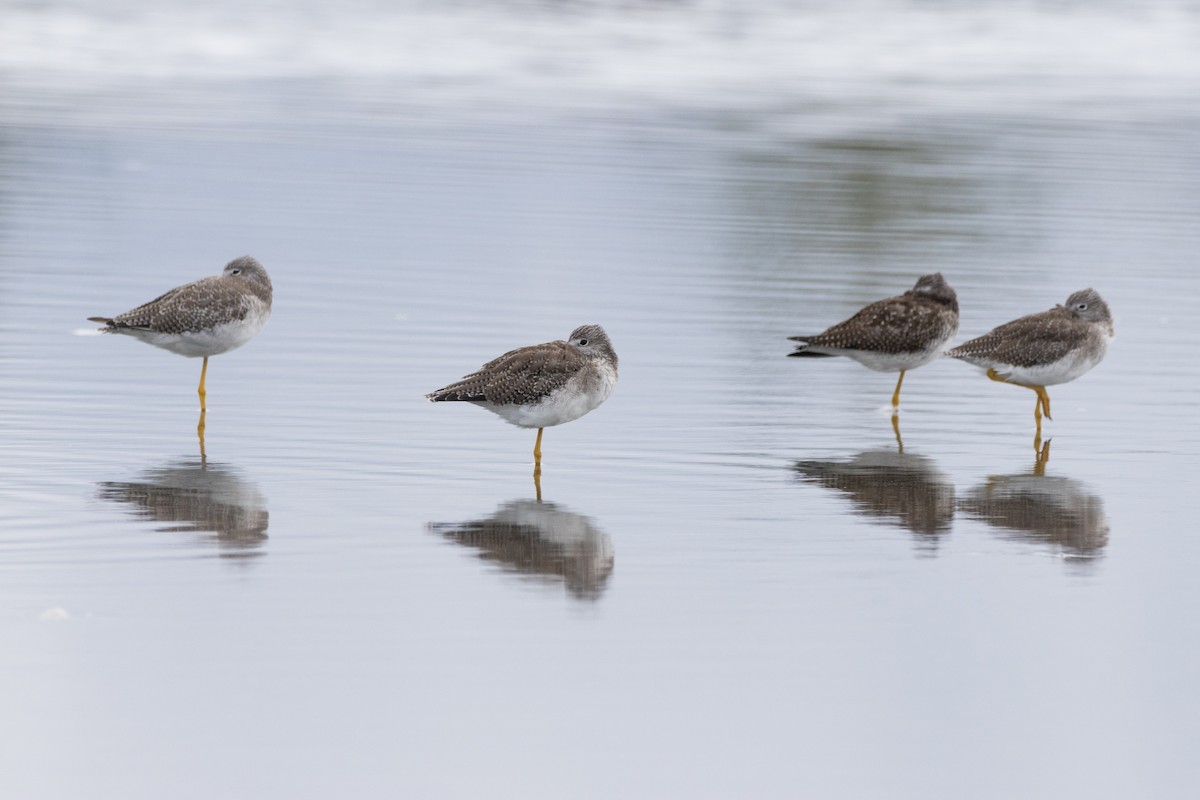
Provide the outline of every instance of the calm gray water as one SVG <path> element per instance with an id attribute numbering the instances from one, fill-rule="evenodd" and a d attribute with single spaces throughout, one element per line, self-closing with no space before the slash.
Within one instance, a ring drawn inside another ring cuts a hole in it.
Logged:
<path id="1" fill-rule="evenodd" d="M 1192 4 L 851 3 L 835 11 L 800 2 L 401 4 L 194 5 L 173 0 L 147 8 L 131 2 L 6 5 L 0 33 L 0 795 L 16 798 L 513 797 L 1190 798 L 1200 781 L 1195 512 L 1200 271 L 1200 17 Z M 940 360 L 907 376 L 897 442 L 886 409 L 895 379 L 848 362 L 787 359 L 787 336 L 819 329 L 935 270 L 944 273 L 961 297 L 961 341 L 1092 285 L 1113 307 L 1118 337 L 1102 366 L 1074 383 L 1054 388 L 1047 458 L 1033 450 L 1032 392 L 992 383 L 964 364 Z M 431 405 L 422 396 L 512 347 L 554 339 L 589 321 L 604 324 L 621 358 L 621 381 L 611 401 L 581 421 L 545 431 L 541 504 L 531 477 L 533 436 L 475 408 Z M 196 437 L 198 363 L 123 338 L 78 336 L 87 316 L 123 311 L 250 252 L 275 280 L 275 315 L 255 342 L 210 362 L 204 454 Z"/>

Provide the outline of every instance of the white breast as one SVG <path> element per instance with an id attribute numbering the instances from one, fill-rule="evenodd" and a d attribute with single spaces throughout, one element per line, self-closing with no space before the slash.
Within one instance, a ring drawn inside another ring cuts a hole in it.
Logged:
<path id="1" fill-rule="evenodd" d="M 245 344 L 262 330 L 270 316 L 270 309 L 258 302 L 255 309 L 248 313 L 244 319 L 217 325 L 203 330 L 178 333 L 165 333 L 131 329 L 117 329 L 122 333 L 126 333 L 155 346 L 186 357 L 206 357 L 228 352 Z"/>
<path id="2" fill-rule="evenodd" d="M 871 370 L 883 372 L 893 372 L 916 369 L 938 358 L 946 341 L 952 337 L 953 333 L 945 339 L 924 350 L 901 353 L 886 353 L 862 350 L 858 351 L 841 351 L 841 355 L 846 355 Z"/>
<path id="3" fill-rule="evenodd" d="M 599 362 L 588 367 L 592 371 L 590 376 L 581 373 L 573 378 L 560 389 L 535 404 L 521 405 L 514 404 L 496 405 L 485 402 L 476 403 L 515 425 L 528 428 L 551 427 L 578 419 L 596 408 L 608 399 L 614 389 L 617 379 L 616 370 L 609 364 Z"/>
<path id="4" fill-rule="evenodd" d="M 1073 381 L 1089 371 L 1102 361 L 1106 353 L 1107 346 L 1113 337 L 1100 331 L 1097 336 L 1099 346 L 1095 350 L 1078 349 L 1069 353 L 1063 358 L 1050 364 L 1027 367 L 1000 365 L 995 367 L 997 373 L 1015 383 L 1034 386 L 1050 386 Z"/>

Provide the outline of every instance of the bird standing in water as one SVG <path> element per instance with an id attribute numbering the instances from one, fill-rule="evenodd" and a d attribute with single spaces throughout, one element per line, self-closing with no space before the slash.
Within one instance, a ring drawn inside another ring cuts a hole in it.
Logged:
<path id="1" fill-rule="evenodd" d="M 1034 412 L 1038 439 L 1040 439 L 1042 415 L 1051 420 L 1050 399 L 1044 387 L 1073 381 L 1101 363 L 1115 334 L 1109 307 L 1093 288 L 1071 293 L 1065 304 L 1008 322 L 983 335 L 947 351 L 946 356 L 968 362 L 984 370 L 991 380 L 1023 386 L 1034 391 L 1037 396 Z"/>
<path id="2" fill-rule="evenodd" d="M 88 317 L 90 321 L 104 323 L 101 332 L 125 334 L 174 353 L 188 357 L 204 357 L 198 390 L 202 414 L 206 409 L 205 379 L 209 357 L 230 351 L 245 344 L 265 327 L 271 313 L 272 283 L 265 269 L 257 260 L 248 255 L 227 263 L 222 273 L 174 288 L 157 298 L 115 317 Z"/>
<path id="3" fill-rule="evenodd" d="M 510 423 L 521 427 L 538 429 L 534 450 L 535 465 L 540 468 L 543 429 L 578 419 L 599 406 L 611 395 L 618 378 L 618 358 L 606 333 L 600 325 L 584 325 L 575 329 L 566 341 L 558 340 L 509 351 L 456 382 L 426 395 L 431 402 L 461 401 L 468 402 L 491 411 Z"/>
<path id="4" fill-rule="evenodd" d="M 906 372 L 931 362 L 942 354 L 942 349 L 958 332 L 959 312 L 956 294 L 939 272 L 920 277 L 912 289 L 900 295 L 871 303 L 849 318 L 816 335 L 788 337 L 801 343 L 789 357 L 819 357 L 846 356 L 875 371 L 900 373 L 891 402 L 893 413 L 898 410 L 901 387 Z"/>

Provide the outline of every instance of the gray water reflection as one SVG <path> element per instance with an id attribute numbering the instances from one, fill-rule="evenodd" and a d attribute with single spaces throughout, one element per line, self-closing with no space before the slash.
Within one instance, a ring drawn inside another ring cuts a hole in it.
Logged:
<path id="1" fill-rule="evenodd" d="M 428 523 L 429 530 L 447 539 L 477 550 L 480 558 L 534 579 L 551 582 L 561 579 L 572 596 L 585 600 L 597 600 L 604 591 L 614 566 L 614 551 L 611 539 L 588 518 L 554 503 L 520 498 L 503 504 L 489 517 L 457 523 Z"/>
<path id="2" fill-rule="evenodd" d="M 215 542 L 222 557 L 241 558 L 265 554 L 262 547 L 268 537 L 269 515 L 265 499 L 255 484 L 241 476 L 235 468 L 193 458 L 179 460 L 148 470 L 135 482 L 99 482 L 97 494 L 100 499 L 129 505 L 135 517 L 160 523 L 158 531 L 202 534 L 198 540 Z"/>
<path id="3" fill-rule="evenodd" d="M 897 525 L 917 536 L 923 550 L 931 554 L 937 550 L 938 537 L 950 530 L 955 511 L 955 489 L 953 484 L 931 459 L 920 455 L 889 450 L 867 450 L 847 460 L 811 460 L 794 462 L 793 468 L 803 482 L 848 494 L 857 514 Z"/>
<path id="4" fill-rule="evenodd" d="M 920 264 L 927 256 L 930 241 L 949 251 L 976 243 L 987 234 L 988 215 L 979 213 L 989 205 L 989 192 L 1009 192 L 1008 177 L 993 175 L 974 166 L 988 145 L 977 133 L 927 123 L 917 130 L 896 129 L 865 135 L 793 141 L 789 147 L 740 152 L 730 166 L 731 176 L 742 189 L 728 195 L 736 213 L 769 226 L 774 235 L 765 238 L 757 229 L 747 229 L 730 243 L 743 257 L 734 261 L 743 270 L 775 272 L 786 281 L 801 276 L 821 277 L 834 269 L 876 293 L 890 288 L 877 273 L 899 263 Z M 821 186 L 821 203 L 812 203 L 814 186 Z M 929 271 L 913 265 L 916 274 Z"/>
<path id="5" fill-rule="evenodd" d="M 1044 475 L 1049 453 L 1048 441 L 1029 472 L 989 476 L 984 483 L 969 490 L 958 506 L 962 513 L 999 529 L 1006 537 L 1046 546 L 1077 568 L 1086 572 L 1099 559 L 1107 545 L 1110 527 L 1102 499 L 1077 480 L 1060 476 Z"/>

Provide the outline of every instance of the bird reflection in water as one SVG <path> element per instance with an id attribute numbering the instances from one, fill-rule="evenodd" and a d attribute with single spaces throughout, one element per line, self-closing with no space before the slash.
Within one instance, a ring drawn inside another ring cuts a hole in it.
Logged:
<path id="1" fill-rule="evenodd" d="M 570 593 L 578 599 L 595 600 L 603 593 L 614 566 L 614 551 L 610 537 L 597 528 L 587 517 L 574 513 L 552 502 L 523 499 L 502 504 L 490 517 L 458 523 L 428 523 L 429 530 L 449 540 L 476 549 L 481 560 L 499 564 L 503 568 L 542 582 L 555 583 L 561 579 Z"/>
<path id="2" fill-rule="evenodd" d="M 97 494 L 101 499 L 128 504 L 134 516 L 160 523 L 158 531 L 202 534 L 200 540 L 216 542 L 222 557 L 244 558 L 263 554 L 262 546 L 266 540 L 269 518 L 265 500 L 255 484 L 242 477 L 232 468 L 195 459 L 184 459 L 145 471 L 136 482 L 99 482 Z"/>
<path id="3" fill-rule="evenodd" d="M 946 475 L 927 457 L 888 450 L 873 450 L 860 453 L 848 460 L 796 461 L 793 468 L 802 481 L 842 492 L 849 496 L 857 514 L 895 524 L 918 536 L 924 550 L 936 551 L 938 537 L 949 530 L 953 521 L 955 505 L 955 487 Z"/>
<path id="4" fill-rule="evenodd" d="M 970 490 L 958 507 L 963 514 L 982 521 L 1009 534 L 1011 538 L 1047 546 L 1070 563 L 1079 565 L 1084 571 L 1099 558 L 1108 542 L 1109 526 L 1102 499 L 1076 480 L 1060 476 L 1045 476 L 1045 469 L 1049 459 L 1050 441 L 1042 445 L 1031 471 L 1017 474 L 991 476 L 982 484 Z"/>

